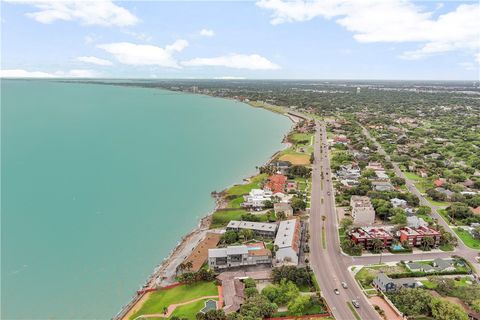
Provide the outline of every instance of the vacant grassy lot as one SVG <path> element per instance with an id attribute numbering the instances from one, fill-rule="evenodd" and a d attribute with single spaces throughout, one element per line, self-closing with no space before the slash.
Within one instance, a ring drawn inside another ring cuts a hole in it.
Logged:
<path id="1" fill-rule="evenodd" d="M 200 282 L 190 285 L 183 285 L 170 289 L 157 291 L 151 294 L 150 298 L 146 301 L 142 307 L 129 318 L 134 319 L 140 315 L 149 314 L 159 314 L 163 313 L 165 308 L 172 304 L 184 302 L 200 297 L 207 296 L 217 295 L 218 291 L 214 282 Z"/>
<path id="2" fill-rule="evenodd" d="M 239 210 L 221 210 L 214 212 L 212 218 L 212 222 L 210 226 L 211 229 L 225 226 L 232 220 L 241 220 L 242 215 L 247 213 L 247 211 L 242 209 L 237 209 Z"/>
<path id="3" fill-rule="evenodd" d="M 250 179 L 250 183 L 236 185 L 226 190 L 227 195 L 235 195 L 239 196 L 241 195 L 248 194 L 252 189 L 256 188 L 260 188 L 260 186 L 261 182 L 267 178 L 267 174 L 260 174 L 256 176 L 255 176 Z"/>
<path id="4" fill-rule="evenodd" d="M 288 161 L 292 163 L 294 165 L 310 165 L 310 154 L 308 153 L 301 153 L 291 149 L 292 148 L 289 148 L 282 151 L 278 159 L 282 161 Z"/>
<path id="5" fill-rule="evenodd" d="M 453 228 L 454 231 L 460 238 L 465 244 L 467 246 L 470 248 L 480 250 L 480 240 L 473 238 L 473 236 L 467 231 L 463 229 L 459 228 Z"/>

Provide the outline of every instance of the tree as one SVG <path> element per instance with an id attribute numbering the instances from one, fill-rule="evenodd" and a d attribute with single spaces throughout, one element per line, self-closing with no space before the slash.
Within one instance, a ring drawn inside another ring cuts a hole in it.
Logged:
<path id="1" fill-rule="evenodd" d="M 226 243 L 226 244 L 230 244 L 234 243 L 238 241 L 238 234 L 237 232 L 232 230 L 227 230 L 222 236 L 222 241 Z"/>
<path id="2" fill-rule="evenodd" d="M 427 291 L 423 289 L 418 288 L 412 289 L 405 288 L 401 288 L 393 293 L 388 293 L 387 295 L 390 300 L 397 306 L 399 310 L 407 316 L 421 315 L 430 314 L 430 308 L 429 304 L 432 299 L 432 295 Z"/>
<path id="3" fill-rule="evenodd" d="M 400 186 L 405 185 L 405 179 L 398 177 L 394 176 L 396 177 L 391 178 L 391 183 L 395 186 Z"/>
<path id="4" fill-rule="evenodd" d="M 348 238 L 345 238 L 341 243 L 341 247 L 344 252 L 351 255 L 360 256 L 362 253 L 363 248 L 362 245 L 358 244 L 357 244 L 352 240 Z"/>
<path id="5" fill-rule="evenodd" d="M 407 220 L 407 217 L 403 209 L 399 208 L 394 208 L 395 212 L 396 212 L 390 221 L 394 224 L 406 224 Z M 395 210 L 395 209 L 399 209 L 400 210 Z"/>
<path id="6" fill-rule="evenodd" d="M 431 214 L 432 210 L 429 206 L 420 206 L 416 212 L 417 215 L 427 215 Z"/>
<path id="7" fill-rule="evenodd" d="M 256 287 L 256 283 L 254 279 L 250 278 L 247 278 L 243 280 L 243 282 L 245 286 L 245 288 L 249 288 Z"/>
<path id="8" fill-rule="evenodd" d="M 468 316 L 466 312 L 460 306 L 445 299 L 439 298 L 433 298 L 430 304 L 431 312 L 433 317 L 437 320 L 468 320 Z"/>
<path id="9" fill-rule="evenodd" d="M 471 308 L 476 312 L 480 312 L 480 299 L 476 299 L 474 300 L 473 300 L 471 304 Z"/>
<path id="10" fill-rule="evenodd" d="M 243 229 L 239 231 L 239 237 L 244 239 L 246 241 L 252 239 L 254 237 L 254 233 L 253 230 L 249 229 Z"/>
<path id="11" fill-rule="evenodd" d="M 184 263 L 186 270 L 189 271 L 193 268 L 193 263 L 190 261 L 188 261 Z"/>
<path id="12" fill-rule="evenodd" d="M 258 294 L 258 289 L 257 291 L 256 287 L 248 287 L 250 288 L 245 288 L 244 292 L 247 298 L 250 297 L 251 297 Z"/>
<path id="13" fill-rule="evenodd" d="M 278 220 L 282 221 L 286 219 L 286 215 L 285 212 L 281 211 L 277 213 L 276 216 Z"/>
<path id="14" fill-rule="evenodd" d="M 384 249 L 385 245 L 384 241 L 382 239 L 374 238 L 372 242 L 372 250 L 374 253 L 378 253 L 382 251 Z"/>
<path id="15" fill-rule="evenodd" d="M 310 307 L 311 303 L 310 297 L 305 295 L 299 295 L 288 303 L 288 311 L 294 315 L 301 315 Z"/>
<path id="16" fill-rule="evenodd" d="M 435 239 L 433 237 L 429 236 L 422 238 L 421 242 L 421 246 L 422 250 L 427 251 L 428 251 L 433 247 L 435 243 Z"/>
<path id="17" fill-rule="evenodd" d="M 353 224 L 353 220 L 349 217 L 344 217 L 340 222 L 340 226 L 343 230 L 347 231 L 352 225 Z"/>
<path id="18" fill-rule="evenodd" d="M 294 211 L 304 211 L 306 208 L 306 202 L 302 199 L 296 196 L 294 196 L 291 200 L 291 205 Z"/>
<path id="19" fill-rule="evenodd" d="M 270 317 L 276 312 L 278 308 L 276 304 L 270 302 L 265 296 L 261 295 L 255 295 L 255 296 L 247 298 L 243 305 L 241 306 L 240 313 L 244 318 L 255 319 Z"/>
<path id="20" fill-rule="evenodd" d="M 274 207 L 272 206 L 274 206 L 272 201 L 270 200 L 266 200 L 262 202 L 264 203 L 263 204 L 265 209 L 270 209 Z"/>

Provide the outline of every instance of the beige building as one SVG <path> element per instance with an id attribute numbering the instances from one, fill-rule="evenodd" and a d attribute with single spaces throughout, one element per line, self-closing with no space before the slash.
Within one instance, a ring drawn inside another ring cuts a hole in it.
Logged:
<path id="1" fill-rule="evenodd" d="M 351 214 L 354 224 L 360 226 L 368 226 L 373 224 L 375 219 L 375 211 L 369 197 L 363 196 L 357 196 L 352 196 L 350 201 L 350 205 L 352 209 Z"/>

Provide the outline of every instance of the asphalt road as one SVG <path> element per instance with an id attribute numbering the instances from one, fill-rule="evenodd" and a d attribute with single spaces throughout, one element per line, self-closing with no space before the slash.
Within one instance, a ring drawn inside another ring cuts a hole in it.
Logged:
<path id="1" fill-rule="evenodd" d="M 350 264 L 355 264 L 355 260 L 351 260 L 341 253 L 338 235 L 338 225 L 334 203 L 334 193 L 331 179 L 330 162 L 328 156 L 328 148 L 326 130 L 324 125 L 318 121 L 314 149 L 314 159 L 312 177 L 312 187 L 310 221 L 310 263 L 315 274 L 323 295 L 336 319 L 341 320 L 356 319 L 346 303 L 354 299 L 358 299 L 361 308 L 356 309 L 362 320 L 369 320 L 380 319 L 377 313 L 370 304 L 347 269 Z M 326 250 L 322 244 L 322 229 L 324 229 L 326 241 Z M 343 289 L 340 282 L 347 282 L 348 289 Z M 338 296 L 334 292 L 335 287 L 341 292 Z M 323 222 L 322 216 L 326 217 Z"/>

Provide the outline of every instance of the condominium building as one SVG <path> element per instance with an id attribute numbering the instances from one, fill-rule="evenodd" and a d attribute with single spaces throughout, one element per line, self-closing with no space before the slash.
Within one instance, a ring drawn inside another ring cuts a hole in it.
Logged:
<path id="1" fill-rule="evenodd" d="M 244 201 L 242 204 L 243 207 L 256 209 L 260 209 L 264 207 L 265 200 L 266 201 L 271 201 L 272 195 L 272 191 L 268 190 L 256 189 L 252 189 L 248 195 L 244 196 Z"/>
<path id="2" fill-rule="evenodd" d="M 363 196 L 357 196 L 355 195 L 351 197 L 350 204 L 352 208 L 351 215 L 353 219 L 353 223 L 356 225 L 364 226 L 373 224 L 375 220 L 375 211 L 369 197 Z"/>
<path id="3" fill-rule="evenodd" d="M 376 238 L 382 240 L 385 248 L 391 246 L 393 240 L 393 236 L 389 227 L 363 227 L 361 228 L 356 228 L 350 232 L 350 237 L 352 241 L 363 246 L 364 249 L 369 250 L 373 248 L 373 243 Z"/>
<path id="4" fill-rule="evenodd" d="M 403 228 L 398 232 L 399 234 L 400 242 L 407 242 L 411 246 L 422 246 L 422 240 L 427 237 L 430 237 L 434 239 L 434 243 L 433 246 L 438 246 L 440 239 L 440 233 L 436 230 L 427 226 L 420 226 L 416 228 L 407 227 Z"/>
<path id="5" fill-rule="evenodd" d="M 219 269 L 225 269 L 238 267 L 253 266 L 261 264 L 272 264 L 272 255 L 270 250 L 266 249 L 262 243 L 258 243 L 256 244 L 234 246 L 230 246 L 223 248 L 209 249 L 208 254 L 208 263 L 210 268 L 218 270 Z"/>
<path id="6" fill-rule="evenodd" d="M 290 219 L 292 220 L 281 221 L 279 225 L 277 234 L 275 240 L 274 245 L 278 248 L 276 252 L 276 262 L 280 264 L 292 264 L 297 265 L 299 261 L 300 248 L 301 232 L 301 222 L 297 219 Z"/>
<path id="7" fill-rule="evenodd" d="M 274 238 L 278 227 L 276 223 L 250 222 L 252 221 L 241 221 L 231 220 L 227 226 L 227 230 L 239 231 L 244 229 L 248 229 L 253 231 L 256 236 L 270 238 Z"/>

